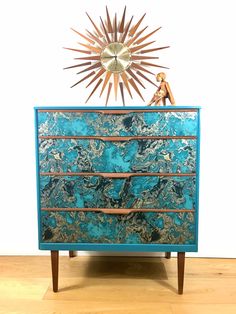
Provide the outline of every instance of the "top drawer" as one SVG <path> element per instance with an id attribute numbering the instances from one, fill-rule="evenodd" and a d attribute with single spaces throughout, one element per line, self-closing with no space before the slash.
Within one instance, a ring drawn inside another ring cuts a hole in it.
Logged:
<path id="1" fill-rule="evenodd" d="M 197 110 L 186 109 L 186 110 L 177 109 L 161 110 L 150 110 L 147 109 L 143 110 L 59 110 L 38 110 L 38 120 L 39 136 L 197 136 L 197 126 L 198 122 L 197 115 L 198 114 Z"/>

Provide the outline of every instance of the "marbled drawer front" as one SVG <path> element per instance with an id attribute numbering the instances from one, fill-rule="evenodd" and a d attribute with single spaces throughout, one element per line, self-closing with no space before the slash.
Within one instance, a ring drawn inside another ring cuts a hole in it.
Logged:
<path id="1" fill-rule="evenodd" d="M 126 114 L 110 115 L 94 112 L 38 112 L 39 136 L 54 136 L 58 135 L 63 136 L 84 136 L 88 135 L 93 136 L 177 136 L 197 136 L 197 112 L 179 112 L 174 110 L 169 112 L 135 112 Z"/>
<path id="2" fill-rule="evenodd" d="M 196 140 L 188 139 L 177 139 L 159 140 L 145 139 L 115 142 L 86 139 L 39 139 L 39 159 L 41 172 L 156 172 L 179 173 L 191 173 L 195 172 L 196 154 Z"/>
<path id="3" fill-rule="evenodd" d="M 170 212 L 166 213 L 146 212 L 141 212 L 131 213 L 127 215 L 110 214 L 106 214 L 99 212 L 63 212 L 41 211 L 42 235 L 42 242 L 49 242 L 76 243 L 114 243 L 150 244 L 154 243 L 159 244 L 193 244 L 195 240 L 195 236 L 194 213 L 182 213 Z"/>
<path id="4" fill-rule="evenodd" d="M 41 207 L 46 208 L 149 208 L 191 209 L 195 208 L 195 176 L 133 176 L 126 178 L 119 179 L 105 178 L 96 176 L 41 176 L 40 181 Z"/>

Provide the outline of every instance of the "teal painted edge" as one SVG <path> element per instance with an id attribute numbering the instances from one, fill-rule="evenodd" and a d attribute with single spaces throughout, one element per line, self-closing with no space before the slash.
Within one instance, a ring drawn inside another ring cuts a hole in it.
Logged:
<path id="1" fill-rule="evenodd" d="M 91 107 L 85 106 L 41 106 L 37 106 L 33 108 L 36 110 L 58 110 L 71 110 L 82 109 L 87 110 L 100 109 L 104 110 L 117 109 L 127 110 L 134 109 L 141 109 L 139 110 L 147 109 L 151 111 L 152 110 L 160 110 L 171 109 L 175 110 L 182 109 L 199 109 L 202 107 L 196 106 L 157 106 L 153 107 L 147 106 L 126 106 L 128 107 L 120 106 L 109 106 L 111 107 L 105 106 L 107 107 L 101 106 L 89 106 Z"/>
<path id="2" fill-rule="evenodd" d="M 198 237 L 199 219 L 199 199 L 200 181 L 200 148 L 201 136 L 200 127 L 201 129 L 200 120 L 200 110 L 198 110 L 198 120 L 197 139 L 197 156 L 196 175 L 196 180 L 197 178 L 196 185 L 196 209 L 195 224 L 195 235 L 196 235 L 195 239 L 197 244 L 197 249 L 198 247 Z"/>
<path id="3" fill-rule="evenodd" d="M 41 224 L 40 205 L 40 187 L 39 168 L 39 154 L 38 135 L 38 112 L 36 108 L 34 111 L 34 113 L 35 121 L 34 119 L 35 125 L 35 145 L 36 163 L 36 180 L 37 198 L 37 211 L 38 229 L 38 246 L 40 249 L 40 242 L 42 241 L 41 236 Z"/>
<path id="4" fill-rule="evenodd" d="M 197 252 L 197 245 L 195 244 L 184 245 L 156 244 L 106 244 L 100 243 L 94 244 L 88 243 L 40 243 L 40 250 L 59 250 L 92 251 L 102 251 L 125 252 Z"/>

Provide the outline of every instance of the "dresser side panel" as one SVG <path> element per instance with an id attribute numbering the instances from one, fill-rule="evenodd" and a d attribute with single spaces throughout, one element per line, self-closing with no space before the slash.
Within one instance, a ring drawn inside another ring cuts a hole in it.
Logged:
<path id="1" fill-rule="evenodd" d="M 35 134 L 35 151 L 36 169 L 36 184 L 37 202 L 37 212 L 38 230 L 38 243 L 40 249 L 41 237 L 42 233 L 41 228 L 41 205 L 40 186 L 40 179 L 39 160 L 39 151 L 38 132 L 38 110 L 36 109 L 34 109 L 34 116 Z"/>
<path id="2" fill-rule="evenodd" d="M 196 198 L 195 203 L 196 207 L 195 216 L 195 231 L 196 241 L 197 251 L 198 249 L 198 239 L 199 221 L 199 199 L 200 181 L 200 153 L 201 135 L 201 126 L 200 109 L 198 109 L 198 120 L 197 137 L 197 141 L 196 146 L 197 144 L 196 151 Z"/>

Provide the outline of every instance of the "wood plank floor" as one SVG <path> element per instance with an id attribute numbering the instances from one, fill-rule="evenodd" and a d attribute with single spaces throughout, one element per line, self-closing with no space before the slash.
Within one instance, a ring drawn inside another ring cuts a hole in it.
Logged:
<path id="1" fill-rule="evenodd" d="M 59 290 L 56 294 L 52 292 L 50 260 L 50 256 L 1 256 L 0 261 L 0 314 L 7 314 L 89 314 L 93 313 L 100 314 L 135 314 L 157 313 L 174 314 L 183 314 L 187 313 L 196 314 L 236 314 L 236 259 L 214 259 L 186 258 L 184 295 L 177 295 L 177 271 L 176 258 L 167 259 L 154 257 L 95 257 L 81 256 L 70 259 L 64 256 L 60 257 L 59 274 Z"/>

